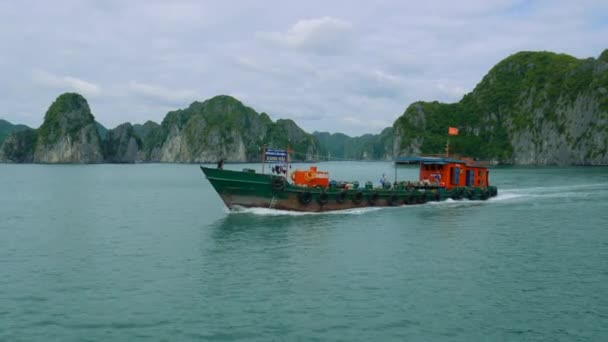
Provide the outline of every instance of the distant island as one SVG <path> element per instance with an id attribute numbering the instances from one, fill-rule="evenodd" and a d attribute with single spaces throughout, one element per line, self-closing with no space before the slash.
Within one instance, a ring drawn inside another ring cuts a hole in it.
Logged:
<path id="1" fill-rule="evenodd" d="M 475 88 L 457 103 L 417 102 L 411 104 L 392 126 L 377 134 L 350 137 L 344 134 L 321 132 L 307 133 L 291 120 L 272 121 L 266 113 L 259 113 L 230 96 L 220 95 L 202 102 L 194 102 L 187 108 L 169 112 L 160 124 L 150 121 L 140 124 L 125 123 L 109 130 L 96 121 L 85 98 L 75 93 L 66 93 L 59 96 L 47 110 L 43 124 L 37 129 L 0 120 L 0 163 L 125 163 L 148 162 L 197 163 L 215 162 L 220 159 L 235 162 L 255 162 L 260 160 L 262 146 L 289 147 L 294 150 L 293 159 L 299 161 L 334 160 L 390 160 L 395 156 L 444 153 L 447 126 L 460 127 L 460 135 L 451 140 L 451 151 L 501 164 L 524 165 L 608 165 L 608 48 L 598 58 L 578 59 L 568 55 L 549 52 L 518 52 L 495 65 Z"/>

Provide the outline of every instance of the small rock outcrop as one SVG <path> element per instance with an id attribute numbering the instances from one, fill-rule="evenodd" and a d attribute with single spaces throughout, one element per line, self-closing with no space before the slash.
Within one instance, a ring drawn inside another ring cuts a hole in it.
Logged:
<path id="1" fill-rule="evenodd" d="M 96 124 L 86 99 L 77 93 L 66 93 L 59 96 L 46 112 L 44 122 L 37 131 L 37 139 L 33 159 L 34 163 L 99 163 L 104 161 L 100 139 Z"/>

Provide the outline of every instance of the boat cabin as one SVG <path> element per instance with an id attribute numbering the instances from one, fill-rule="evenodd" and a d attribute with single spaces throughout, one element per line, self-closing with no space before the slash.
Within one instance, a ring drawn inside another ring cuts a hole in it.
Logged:
<path id="1" fill-rule="evenodd" d="M 394 161 L 398 164 L 420 164 L 419 181 L 440 187 L 444 187 L 449 190 L 455 187 L 485 187 L 489 186 L 489 171 L 487 167 L 487 163 L 476 161 L 470 158 L 462 158 L 458 159 L 447 157 L 402 157 Z"/>

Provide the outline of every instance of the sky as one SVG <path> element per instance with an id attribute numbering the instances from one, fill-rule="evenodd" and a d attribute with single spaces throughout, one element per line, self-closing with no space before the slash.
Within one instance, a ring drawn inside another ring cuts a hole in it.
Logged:
<path id="1" fill-rule="evenodd" d="M 597 57 L 608 45 L 608 1 L 579 0 L 529 1 L 478 0 L 464 1 L 289 1 L 213 1 L 179 0 L 14 1 L 0 0 L 0 118 L 38 128 L 52 101 L 63 92 L 77 92 L 86 97 L 97 120 L 110 129 L 124 122 L 143 123 L 149 119 L 160 123 L 168 111 L 187 107 L 192 101 L 203 101 L 217 95 L 231 95 L 258 112 L 267 112 L 272 119 L 290 118 L 307 131 L 343 132 L 352 135 L 376 133 L 389 126 L 415 101 L 456 102 L 473 89 L 492 66 L 517 51 L 550 51 L 569 54 L 579 58 Z"/>

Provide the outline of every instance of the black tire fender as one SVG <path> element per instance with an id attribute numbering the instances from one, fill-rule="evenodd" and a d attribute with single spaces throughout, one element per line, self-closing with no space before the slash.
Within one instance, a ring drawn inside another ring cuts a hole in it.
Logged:
<path id="1" fill-rule="evenodd" d="M 310 203 L 312 200 L 312 194 L 308 191 L 304 191 L 306 192 L 300 192 L 298 195 L 298 199 L 301 204 L 306 205 L 310 204 Z"/>
<path id="2" fill-rule="evenodd" d="M 387 202 L 389 206 L 393 206 L 398 204 L 399 200 L 399 198 L 397 194 L 392 194 L 387 198 Z"/>
<path id="3" fill-rule="evenodd" d="M 271 184 L 272 190 L 277 191 L 283 191 L 285 188 L 285 184 L 286 182 L 284 178 L 282 177 L 277 176 L 272 178 Z"/>
<path id="4" fill-rule="evenodd" d="M 346 195 L 347 195 L 345 191 L 340 191 L 336 196 L 336 202 L 342 204 L 340 203 L 344 203 L 346 199 Z"/>
<path id="5" fill-rule="evenodd" d="M 379 197 L 379 196 L 377 192 L 373 192 L 367 196 L 367 200 L 370 205 L 374 205 L 377 201 Z"/>
<path id="6" fill-rule="evenodd" d="M 318 194 L 316 199 L 318 204 L 323 205 L 328 203 L 328 197 L 329 197 L 327 193 L 326 192 L 322 192 Z"/>

